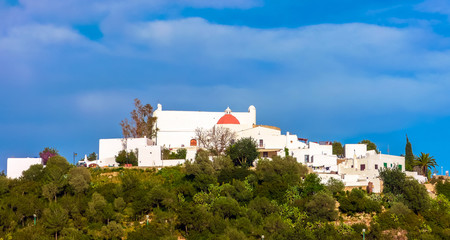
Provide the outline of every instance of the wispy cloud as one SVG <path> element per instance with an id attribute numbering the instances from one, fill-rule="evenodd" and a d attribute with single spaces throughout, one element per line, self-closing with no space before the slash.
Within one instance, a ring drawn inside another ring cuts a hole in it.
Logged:
<path id="1" fill-rule="evenodd" d="M 445 0 L 427 0 L 423 2 L 417 5 L 416 4 L 416 9 L 427 12 L 439 13 L 441 14 L 450 15 L 450 2 Z"/>

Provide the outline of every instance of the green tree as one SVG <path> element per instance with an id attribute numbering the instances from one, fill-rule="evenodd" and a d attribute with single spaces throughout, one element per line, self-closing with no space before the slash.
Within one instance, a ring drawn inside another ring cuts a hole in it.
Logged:
<path id="1" fill-rule="evenodd" d="M 335 140 L 332 144 L 332 152 L 333 154 L 339 156 L 337 157 L 342 157 L 344 154 L 344 149 L 341 143 L 336 141 Z"/>
<path id="2" fill-rule="evenodd" d="M 130 164 L 133 166 L 137 166 L 138 164 L 138 160 L 136 154 L 132 151 L 128 152 L 124 150 L 123 150 L 119 152 L 120 153 L 116 156 L 115 161 L 120 165 L 118 166 L 122 166 L 126 164 Z"/>
<path id="3" fill-rule="evenodd" d="M 367 150 L 375 150 L 377 154 L 378 153 L 379 153 L 377 146 L 377 145 L 369 140 L 366 139 L 361 141 L 360 140 L 359 144 L 366 144 L 367 146 Z"/>
<path id="4" fill-rule="evenodd" d="M 49 208 L 46 208 L 43 213 L 43 219 L 44 225 L 46 228 L 50 233 L 55 235 L 55 239 L 57 239 L 58 235 L 59 232 L 67 225 L 69 218 L 68 211 L 62 208 L 60 205 L 56 204 L 50 204 Z"/>
<path id="5" fill-rule="evenodd" d="M 321 191 L 325 188 L 323 184 L 321 184 L 321 180 L 319 176 L 315 173 L 311 173 L 311 174 L 306 175 L 305 179 L 302 185 L 302 196 L 307 197 L 307 196 L 311 196 Z"/>
<path id="6" fill-rule="evenodd" d="M 367 196 L 364 190 L 354 188 L 354 189 L 345 195 L 340 197 L 339 200 L 340 205 L 339 208 L 343 213 L 349 213 L 351 214 L 359 212 L 364 212 L 368 213 L 377 212 L 381 212 L 381 204 L 378 202 L 367 197 Z"/>
<path id="7" fill-rule="evenodd" d="M 257 182 L 255 189 L 257 195 L 266 197 L 270 199 L 276 199 L 281 202 L 286 201 L 285 196 L 287 190 L 291 187 L 299 187 L 303 177 L 305 177 L 308 171 L 306 166 L 297 162 L 295 158 L 289 156 L 282 158 L 278 156 L 274 156 L 272 160 L 266 159 L 261 159 L 259 160 L 255 171 L 256 177 L 255 181 Z"/>
<path id="8" fill-rule="evenodd" d="M 167 149 L 169 151 L 168 153 L 164 153 L 163 151 L 163 156 L 164 158 L 164 154 L 168 155 L 168 159 L 186 159 L 187 151 L 188 150 L 184 148 L 180 148 L 179 150 L 178 148 L 176 152 L 171 152 Z"/>
<path id="9" fill-rule="evenodd" d="M 153 117 L 153 108 L 150 104 L 142 105 L 140 100 L 136 98 L 134 101 L 135 109 L 131 113 L 131 121 L 125 119 L 119 124 L 121 125 L 124 138 L 141 138 L 143 137 L 152 138 L 156 136 L 157 129 L 154 126 L 156 122 L 156 117 Z"/>
<path id="10" fill-rule="evenodd" d="M 69 228 L 64 228 L 61 232 L 60 236 L 61 236 L 63 240 L 79 240 L 88 239 L 88 236 L 84 235 L 82 231 L 72 227 L 67 227 Z"/>
<path id="11" fill-rule="evenodd" d="M 0 198 L 4 193 L 8 192 L 9 188 L 9 179 L 5 176 L 0 176 Z"/>
<path id="12" fill-rule="evenodd" d="M 330 195 L 323 191 L 322 191 L 312 196 L 305 206 L 307 212 L 313 222 L 319 220 L 332 221 L 337 219 L 338 213 L 336 209 L 336 202 L 334 198 Z"/>
<path id="13" fill-rule="evenodd" d="M 418 230 L 418 226 L 421 222 L 418 217 L 418 216 L 405 205 L 402 203 L 398 202 L 394 203 L 392 207 L 378 216 L 376 220 L 380 226 L 382 230 L 391 229 L 395 229 L 400 228 L 409 231 L 413 232 Z"/>
<path id="14" fill-rule="evenodd" d="M 427 210 L 429 208 L 429 204 L 430 198 L 426 189 L 424 185 L 421 184 L 417 181 L 413 179 L 407 179 L 404 184 L 401 197 L 400 199 L 412 210 L 416 213 L 422 212 Z"/>
<path id="15" fill-rule="evenodd" d="M 206 190 L 210 184 L 216 184 L 217 182 L 216 173 L 213 166 L 213 162 L 209 160 L 209 155 L 208 151 L 200 150 L 196 153 L 195 162 L 186 161 L 185 166 L 187 176 L 192 179 L 194 185 L 197 189 Z"/>
<path id="16" fill-rule="evenodd" d="M 230 157 L 228 156 L 219 156 L 213 158 L 213 166 L 216 171 L 226 170 L 230 170 L 234 168 L 234 164 Z"/>
<path id="17" fill-rule="evenodd" d="M 257 144 L 255 140 L 253 138 L 249 137 L 250 138 L 242 138 L 237 141 L 233 144 L 228 147 L 226 151 L 226 153 L 232 160 L 236 167 L 237 166 L 249 167 L 253 165 L 253 161 L 258 157 L 259 153 L 257 149 Z"/>
<path id="18" fill-rule="evenodd" d="M 40 181 L 43 175 L 43 169 L 44 169 L 42 164 L 36 164 L 31 166 L 30 167 L 28 170 L 23 171 L 22 175 L 22 179 L 29 181 Z"/>
<path id="19" fill-rule="evenodd" d="M 109 220 L 112 218 L 112 212 L 113 208 L 112 204 L 108 203 L 104 197 L 100 194 L 96 192 L 94 192 L 91 200 L 88 204 L 88 214 L 91 219 L 92 220 L 98 222 L 108 222 L 109 224 Z"/>
<path id="20" fill-rule="evenodd" d="M 43 177 L 45 184 L 42 189 L 45 197 L 49 198 L 49 201 L 52 196 L 56 202 L 57 196 L 63 189 L 67 183 L 67 174 L 71 166 L 64 157 L 58 155 L 52 157 L 48 159 L 46 168 L 44 168 L 43 173 Z"/>
<path id="21" fill-rule="evenodd" d="M 415 158 L 412 149 L 412 147 L 407 135 L 406 134 L 406 138 L 405 155 L 405 168 L 407 171 L 411 171 L 413 170 L 414 158 Z"/>
<path id="22" fill-rule="evenodd" d="M 406 179 L 406 174 L 396 167 L 392 168 L 380 168 L 379 171 L 379 175 L 381 179 L 383 182 L 383 193 L 391 193 L 397 195 L 402 193 Z"/>
<path id="23" fill-rule="evenodd" d="M 93 152 L 87 156 L 87 159 L 90 161 L 97 160 L 98 158 L 97 154 L 94 152 Z"/>
<path id="24" fill-rule="evenodd" d="M 439 181 L 436 183 L 435 188 L 438 194 L 442 194 L 443 195 L 449 200 L 450 200 L 450 181 L 446 180 L 443 182 L 444 181 Z"/>
<path id="25" fill-rule="evenodd" d="M 42 187 L 42 195 L 50 201 L 55 200 L 55 202 L 57 198 L 56 197 L 59 191 L 58 185 L 52 182 L 47 184 Z"/>
<path id="26" fill-rule="evenodd" d="M 88 169 L 83 167 L 78 167 L 70 169 L 69 174 L 69 185 L 74 189 L 75 193 L 79 194 L 82 193 L 87 190 L 91 181 L 91 175 Z"/>
<path id="27" fill-rule="evenodd" d="M 405 174 L 398 168 L 394 167 L 395 168 L 383 168 L 379 170 L 381 180 L 383 181 L 383 194 L 391 193 L 395 195 L 411 209 L 415 212 L 419 212 L 426 211 L 429 205 L 429 197 L 426 188 L 421 184 L 417 181 L 413 179 L 407 179 Z"/>
<path id="28" fill-rule="evenodd" d="M 11 239 L 22 239 L 33 240 L 37 240 L 48 239 L 42 237 L 46 235 L 43 228 L 39 226 L 27 226 L 27 227 L 20 229 L 16 232 L 13 234 L 13 238 Z"/>
<path id="29" fill-rule="evenodd" d="M 434 169 L 437 165 L 436 161 L 433 156 L 430 156 L 430 154 L 421 152 L 420 156 L 417 157 L 414 162 L 413 161 L 414 166 L 418 166 L 421 170 L 422 175 L 427 176 L 428 176 L 428 170 Z"/>
<path id="30" fill-rule="evenodd" d="M 329 190 L 335 197 L 338 193 L 342 193 L 343 192 L 345 188 L 345 183 L 344 185 L 343 181 L 334 178 L 330 178 L 327 182 L 326 185 L 326 189 Z"/>
<path id="31" fill-rule="evenodd" d="M 110 239 L 115 240 L 122 239 L 123 235 L 124 237 L 124 232 L 122 226 L 116 222 L 115 221 L 111 221 L 107 226 L 103 226 L 101 230 L 102 234 L 102 236 L 106 239 Z"/>

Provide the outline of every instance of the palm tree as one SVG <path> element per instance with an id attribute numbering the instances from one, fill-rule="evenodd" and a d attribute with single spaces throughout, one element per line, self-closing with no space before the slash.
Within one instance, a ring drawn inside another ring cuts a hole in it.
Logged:
<path id="1" fill-rule="evenodd" d="M 426 176 L 427 176 L 428 170 L 429 169 L 435 168 L 437 165 L 436 161 L 433 156 L 430 156 L 430 154 L 421 152 L 421 155 L 417 157 L 416 158 L 413 163 L 414 163 L 414 166 L 418 166 L 421 170 L 423 175 Z"/>

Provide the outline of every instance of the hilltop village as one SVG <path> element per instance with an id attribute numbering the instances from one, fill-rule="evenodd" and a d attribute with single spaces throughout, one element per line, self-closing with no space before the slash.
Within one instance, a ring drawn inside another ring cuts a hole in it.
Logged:
<path id="1" fill-rule="evenodd" d="M 100 139 L 98 159 L 85 159 L 80 161 L 78 165 L 105 167 L 118 167 L 117 157 L 121 151 L 135 154 L 138 167 L 165 167 L 183 164 L 187 161 L 193 161 L 199 149 L 216 149 L 216 155 L 223 153 L 227 146 L 239 139 L 252 138 L 256 143 L 259 159 L 265 158 L 270 159 L 275 156 L 283 157 L 290 156 L 306 166 L 313 172 L 317 173 L 324 184 L 331 178 L 342 180 L 348 189 L 356 187 L 370 188 L 370 192 L 381 193 L 382 187 L 379 176 L 379 169 L 395 167 L 422 183 L 426 182 L 426 177 L 411 171 L 405 171 L 405 157 L 383 154 L 375 149 L 367 150 L 367 144 L 344 144 L 342 155 L 333 154 L 332 142 L 327 141 L 319 142 L 313 142 L 289 132 L 282 134 L 280 128 L 257 123 L 256 109 L 253 105 L 249 107 L 247 112 L 233 112 L 229 107 L 222 112 L 184 111 L 163 110 L 162 104 L 158 104 L 156 110 L 152 113 L 155 120 L 153 137 L 105 139 Z M 22 172 L 34 164 L 42 163 L 42 158 L 28 158 L 22 159 L 8 158 L 7 177 L 16 178 L 20 177 Z M 178 159 L 165 157 L 164 150 L 174 154 L 180 151 L 185 152 L 184 156 Z"/>
<path id="2" fill-rule="evenodd" d="M 233 112 L 229 107 L 222 112 L 167 111 L 159 103 L 155 111 L 148 105 L 143 106 L 136 100 L 136 110 L 131 112 L 131 120 L 122 121 L 123 138 L 99 140 L 99 154 L 93 153 L 72 165 L 55 149 L 47 148 L 40 153 L 40 158 L 8 158 L 8 176 L 0 175 L 0 239 L 117 239 L 140 240 L 146 239 L 177 240 L 193 239 L 246 240 L 343 239 L 450 239 L 450 182 L 447 176 L 426 177 L 435 163 L 433 157 L 423 154 L 415 159 L 416 171 L 405 171 L 412 168 L 408 160 L 412 154 L 407 142 L 405 157 L 379 153 L 370 141 L 341 146 L 330 142 L 313 142 L 288 132 L 283 135 L 279 127 L 260 124 L 256 119 L 256 107 L 250 106 L 247 112 Z M 419 168 L 420 158 L 428 162 Z"/>

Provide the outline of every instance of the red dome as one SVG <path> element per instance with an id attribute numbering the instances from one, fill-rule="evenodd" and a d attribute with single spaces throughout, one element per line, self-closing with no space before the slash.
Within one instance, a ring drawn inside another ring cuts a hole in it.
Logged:
<path id="1" fill-rule="evenodd" d="M 240 124 L 239 120 L 231 114 L 226 114 L 220 118 L 217 123 L 218 124 Z"/>

